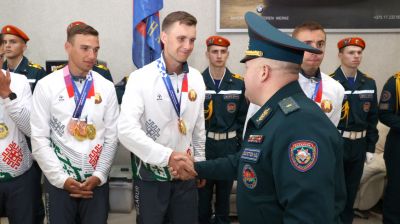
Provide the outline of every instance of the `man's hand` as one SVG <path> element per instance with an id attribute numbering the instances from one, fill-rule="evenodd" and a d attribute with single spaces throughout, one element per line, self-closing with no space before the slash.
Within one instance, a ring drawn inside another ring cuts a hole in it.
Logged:
<path id="1" fill-rule="evenodd" d="M 197 182 L 197 187 L 199 188 L 203 188 L 206 184 L 206 179 L 198 179 Z"/>
<path id="2" fill-rule="evenodd" d="M 86 181 L 81 184 L 81 189 L 87 191 L 92 191 L 93 189 L 101 184 L 101 180 L 97 177 L 95 176 L 91 176 L 85 180 Z"/>
<path id="3" fill-rule="evenodd" d="M 194 179 L 197 175 L 196 171 L 194 169 L 193 161 L 191 157 L 188 155 L 182 152 L 175 152 L 174 150 L 170 156 L 168 165 L 172 175 L 176 178 L 178 179 L 185 180 Z"/>
<path id="4" fill-rule="evenodd" d="M 81 187 L 82 184 L 79 182 L 70 177 L 65 181 L 63 188 L 64 187 L 65 190 L 69 192 L 71 197 L 78 198 L 91 198 L 93 197 L 93 193 L 92 191 L 82 190 Z"/>
<path id="5" fill-rule="evenodd" d="M 366 154 L 366 162 L 365 160 L 366 164 L 368 164 L 373 161 L 374 155 L 376 154 L 368 152 Z"/>
<path id="6" fill-rule="evenodd" d="M 4 99 L 8 97 L 11 92 L 12 92 L 10 88 L 11 79 L 9 70 L 7 68 L 6 74 L 4 74 L 0 67 L 0 97 Z"/>

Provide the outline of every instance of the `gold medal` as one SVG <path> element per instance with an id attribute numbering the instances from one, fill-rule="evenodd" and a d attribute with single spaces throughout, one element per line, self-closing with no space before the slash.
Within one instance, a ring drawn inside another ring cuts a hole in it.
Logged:
<path id="1" fill-rule="evenodd" d="M 184 135 L 186 135 L 186 126 L 183 120 L 181 119 L 182 118 L 178 119 L 178 128 L 180 133 Z"/>
<path id="2" fill-rule="evenodd" d="M 4 123 L 0 123 L 0 139 L 6 138 L 8 135 L 8 128 L 6 124 Z"/>
<path id="3" fill-rule="evenodd" d="M 190 101 L 195 101 L 197 98 L 197 93 L 192 89 L 191 89 L 188 94 L 188 97 Z"/>
<path id="4" fill-rule="evenodd" d="M 96 129 L 94 125 L 92 124 L 87 124 L 86 129 L 88 139 L 93 140 L 95 138 L 96 134 Z"/>

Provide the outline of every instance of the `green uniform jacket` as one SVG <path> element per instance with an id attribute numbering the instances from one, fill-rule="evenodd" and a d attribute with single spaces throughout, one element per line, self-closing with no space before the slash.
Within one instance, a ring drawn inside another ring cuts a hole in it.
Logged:
<path id="1" fill-rule="evenodd" d="M 345 205 L 345 192 L 343 166 L 343 146 L 342 139 L 336 128 L 315 103 L 306 97 L 297 81 L 287 85 L 274 94 L 249 121 L 241 151 L 235 155 L 217 159 L 196 163 L 195 168 L 200 178 L 221 179 L 233 179 L 237 174 L 237 205 L 240 224 L 273 224 L 310 223 L 322 224 L 339 223 L 338 218 Z"/>
<path id="2" fill-rule="evenodd" d="M 350 87 L 347 79 L 343 73 L 340 67 L 330 76 L 339 82 L 345 88 L 345 95 L 342 106 L 344 107 L 347 101 L 349 108 L 348 116 L 344 116 L 346 112 L 342 109 L 341 119 L 338 125 L 338 130 L 351 131 L 362 131 L 366 130 L 367 152 L 374 152 L 376 143 L 378 140 L 378 131 L 376 127 L 378 122 L 377 90 L 375 81 L 358 70 L 357 73 L 354 89 Z"/>
<path id="3" fill-rule="evenodd" d="M 12 72 L 25 75 L 27 78 L 29 82 L 31 89 L 32 93 L 38 81 L 45 76 L 46 76 L 46 72 L 45 71 L 40 65 L 29 62 L 29 60 L 24 56 L 22 60 L 18 66 L 16 70 L 12 71 Z M 8 68 L 7 61 L 5 61 L 3 65 L 3 69 L 7 69 Z"/>
<path id="4" fill-rule="evenodd" d="M 205 127 L 207 131 L 217 132 L 220 133 L 224 132 L 237 131 L 237 136 L 241 138 L 248 108 L 248 104 L 244 96 L 245 88 L 243 78 L 237 74 L 233 74 L 227 69 L 218 89 L 217 89 L 211 76 L 208 68 L 202 73 L 206 88 L 206 93 L 204 105 L 205 111 L 209 111 L 205 115 L 206 119 L 209 115 L 209 119 L 206 120 Z M 210 109 L 210 103 L 212 100 L 212 113 Z"/>
<path id="5" fill-rule="evenodd" d="M 400 132 L 400 106 L 396 104 L 396 97 L 398 97 L 396 93 L 396 77 L 400 80 L 400 73 L 389 78 L 385 84 L 383 88 L 379 105 L 379 118 L 381 122 L 397 132 Z"/>

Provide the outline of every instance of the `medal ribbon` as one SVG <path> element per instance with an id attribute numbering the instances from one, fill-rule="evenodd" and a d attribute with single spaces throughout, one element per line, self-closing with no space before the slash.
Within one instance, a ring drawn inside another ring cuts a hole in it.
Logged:
<path id="1" fill-rule="evenodd" d="M 176 112 L 177 115 L 180 119 L 180 104 L 183 92 L 188 92 L 188 86 L 187 73 L 184 74 L 181 90 L 180 100 L 178 101 L 174 90 L 170 78 L 166 72 L 165 64 L 161 58 L 157 59 L 157 66 L 162 76 L 163 81 L 167 90 L 169 96 Z"/>
<path id="2" fill-rule="evenodd" d="M 317 82 L 314 92 L 311 99 L 316 102 L 319 103 L 321 102 L 322 96 L 322 88 L 323 90 L 322 83 L 322 79 L 318 82 Z"/>
<path id="3" fill-rule="evenodd" d="M 87 98 L 89 98 L 94 95 L 94 91 L 93 78 L 91 73 L 89 72 L 87 76 L 81 93 L 79 91 L 76 85 L 72 80 L 72 77 L 69 71 L 68 66 L 65 66 L 63 70 L 64 74 L 64 79 L 69 97 L 74 97 L 75 102 L 76 106 L 73 113 L 73 118 L 80 118 Z"/>

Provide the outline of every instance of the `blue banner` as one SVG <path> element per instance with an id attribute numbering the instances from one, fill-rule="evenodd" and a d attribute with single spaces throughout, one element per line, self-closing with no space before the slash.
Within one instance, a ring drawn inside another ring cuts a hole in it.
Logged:
<path id="1" fill-rule="evenodd" d="M 133 35 L 132 54 L 132 58 L 133 62 L 138 69 L 149 63 L 155 60 L 160 57 L 161 52 L 160 35 L 160 31 L 159 10 L 161 10 L 163 6 L 163 0 L 133 0 Z"/>

